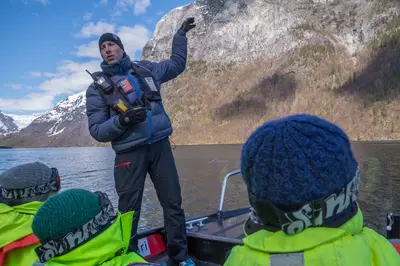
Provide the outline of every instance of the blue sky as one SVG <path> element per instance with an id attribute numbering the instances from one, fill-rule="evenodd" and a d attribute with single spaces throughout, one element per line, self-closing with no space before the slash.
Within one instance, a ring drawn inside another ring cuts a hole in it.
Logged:
<path id="1" fill-rule="evenodd" d="M 27 114 L 41 112 L 52 109 L 56 103 L 68 96 L 85 90 L 91 81 L 85 70 L 94 71 L 99 70 L 100 58 L 97 43 L 98 38 L 103 32 L 110 31 L 117 33 L 122 40 L 127 53 L 133 60 L 140 57 L 142 47 L 152 36 L 157 22 L 172 9 L 193 2 L 189 0 L 72 0 L 65 1 L 57 0 L 1 0 L 0 18 L 1 42 L 0 57 L 3 61 L 0 65 L 0 110 L 8 114 Z"/>

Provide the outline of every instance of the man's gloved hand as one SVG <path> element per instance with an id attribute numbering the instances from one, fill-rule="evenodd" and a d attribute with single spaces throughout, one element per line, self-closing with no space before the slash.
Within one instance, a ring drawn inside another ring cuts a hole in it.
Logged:
<path id="1" fill-rule="evenodd" d="M 138 106 L 139 107 L 137 107 L 130 109 L 124 113 L 119 116 L 119 121 L 122 126 L 129 126 L 138 124 L 146 120 L 147 116 L 146 109 L 147 108 Z"/>
<path id="2" fill-rule="evenodd" d="M 188 18 L 183 22 L 181 27 L 180 29 L 186 32 L 187 32 L 193 28 L 196 27 L 196 24 L 194 24 L 195 19 L 193 18 L 195 17 L 190 17 Z"/>

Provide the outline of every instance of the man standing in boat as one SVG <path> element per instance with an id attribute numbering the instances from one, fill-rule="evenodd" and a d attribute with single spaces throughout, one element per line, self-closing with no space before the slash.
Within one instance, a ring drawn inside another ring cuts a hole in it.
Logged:
<path id="1" fill-rule="evenodd" d="M 125 52 L 121 39 L 113 33 L 104 33 L 99 40 L 100 53 L 104 61 L 101 64 L 102 71 L 90 74 L 94 81 L 88 88 L 86 94 L 87 101 L 86 105 L 89 130 L 92 137 L 100 142 L 111 142 L 116 154 L 114 172 L 115 186 L 119 197 L 118 208 L 121 213 L 135 210 L 135 217 L 132 226 L 132 236 L 129 251 L 136 251 L 138 246 L 136 235 L 139 219 L 144 186 L 147 173 L 149 173 L 164 213 L 164 222 L 167 234 L 168 251 L 170 260 L 176 265 L 195 265 L 188 257 L 185 218 L 184 211 L 181 207 L 181 189 L 169 138 L 173 131 L 170 120 L 164 109 L 160 92 L 161 84 L 175 78 L 185 70 L 187 55 L 187 42 L 186 33 L 195 27 L 194 18 L 188 18 L 183 23 L 181 27 L 174 35 L 172 45 L 172 54 L 169 60 L 158 62 L 151 62 L 146 60 L 132 61 Z"/>

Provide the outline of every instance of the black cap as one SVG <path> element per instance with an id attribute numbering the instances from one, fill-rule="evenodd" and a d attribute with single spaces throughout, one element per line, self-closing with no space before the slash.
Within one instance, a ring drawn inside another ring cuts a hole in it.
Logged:
<path id="1" fill-rule="evenodd" d="M 99 48 L 101 51 L 101 44 L 106 41 L 110 41 L 116 43 L 123 51 L 124 49 L 121 39 L 115 34 L 111 33 L 105 33 L 100 37 L 99 42 Z"/>

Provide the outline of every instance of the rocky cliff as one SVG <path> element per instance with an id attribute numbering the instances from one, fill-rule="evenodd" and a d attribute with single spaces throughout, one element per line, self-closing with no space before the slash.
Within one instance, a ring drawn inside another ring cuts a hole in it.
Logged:
<path id="1" fill-rule="evenodd" d="M 231 61 L 238 62 L 249 61 L 267 57 L 272 58 L 302 46 L 309 45 L 334 45 L 344 47 L 351 57 L 380 31 L 386 28 L 388 22 L 398 12 L 398 8 L 389 1 L 357 0 L 260 0 L 198 0 L 193 3 L 173 10 L 161 19 L 157 25 L 152 39 L 146 45 L 143 52 L 143 58 L 155 60 L 162 60 L 170 55 L 171 38 L 186 17 L 195 16 L 197 27 L 188 35 L 190 46 L 190 55 L 193 60 L 203 60 L 208 62 L 221 61 L 226 62 Z"/>
<path id="2" fill-rule="evenodd" d="M 165 103 L 175 126 L 175 141 L 182 144 L 197 143 L 241 143 L 255 127 L 267 120 L 285 115 L 304 112 L 319 115 L 339 124 L 347 131 L 353 140 L 400 139 L 399 107 L 400 81 L 398 77 L 400 53 L 399 45 L 400 7 L 398 1 L 382 0 L 296 0 L 222 0 L 216 1 L 198 0 L 191 4 L 173 10 L 161 19 L 157 25 L 153 38 L 145 45 L 142 58 L 159 61 L 170 57 L 172 36 L 186 17 L 195 16 L 197 27 L 188 34 L 190 58 L 186 72 L 164 86 Z"/>

